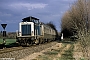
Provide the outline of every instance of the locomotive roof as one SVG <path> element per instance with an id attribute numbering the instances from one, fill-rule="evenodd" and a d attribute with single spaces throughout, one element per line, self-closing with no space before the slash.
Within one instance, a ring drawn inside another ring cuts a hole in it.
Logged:
<path id="1" fill-rule="evenodd" d="M 30 16 L 28 17 L 26 17 L 21 20 L 25 21 L 29 21 L 33 19 L 35 20 L 39 20 L 40 19 Z"/>

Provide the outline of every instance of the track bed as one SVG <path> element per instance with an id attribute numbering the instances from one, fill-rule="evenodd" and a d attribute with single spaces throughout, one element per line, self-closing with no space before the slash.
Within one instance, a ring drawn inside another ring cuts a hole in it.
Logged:
<path id="1" fill-rule="evenodd" d="M 7 50 L 7 48 L 4 50 L 0 50 L 0 58 L 12 58 L 19 59 L 29 55 L 33 53 L 41 51 L 52 46 L 56 44 L 57 42 L 54 41 L 54 42 L 47 43 L 38 45 L 34 45 L 29 47 L 14 47 L 16 48 L 12 47 L 14 48 L 8 48 Z"/>

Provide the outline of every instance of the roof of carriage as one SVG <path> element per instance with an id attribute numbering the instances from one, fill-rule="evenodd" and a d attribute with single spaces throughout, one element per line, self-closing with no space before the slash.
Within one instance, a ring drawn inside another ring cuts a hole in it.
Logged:
<path id="1" fill-rule="evenodd" d="M 40 19 L 30 16 L 28 17 L 26 17 L 21 20 L 25 21 L 29 21 L 34 20 L 38 20 Z"/>

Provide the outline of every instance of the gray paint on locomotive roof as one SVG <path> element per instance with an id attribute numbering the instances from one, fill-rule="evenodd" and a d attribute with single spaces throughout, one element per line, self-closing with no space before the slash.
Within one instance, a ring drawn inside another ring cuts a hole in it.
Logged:
<path id="1" fill-rule="evenodd" d="M 29 16 L 30 17 L 26 17 L 21 20 L 31 20 L 29 19 L 39 20 L 39 19 L 35 17 Z"/>

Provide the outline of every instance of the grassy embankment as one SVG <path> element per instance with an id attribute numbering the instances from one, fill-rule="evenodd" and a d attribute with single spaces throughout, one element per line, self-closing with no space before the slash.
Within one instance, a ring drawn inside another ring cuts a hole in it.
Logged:
<path id="1" fill-rule="evenodd" d="M 73 53 L 74 45 L 73 44 L 75 43 L 68 41 L 70 42 L 62 42 L 62 44 L 61 48 L 57 49 L 54 49 L 50 51 L 47 51 L 43 53 L 45 55 L 42 55 L 38 56 L 36 60 L 75 60 L 75 58 L 73 58 Z"/>

